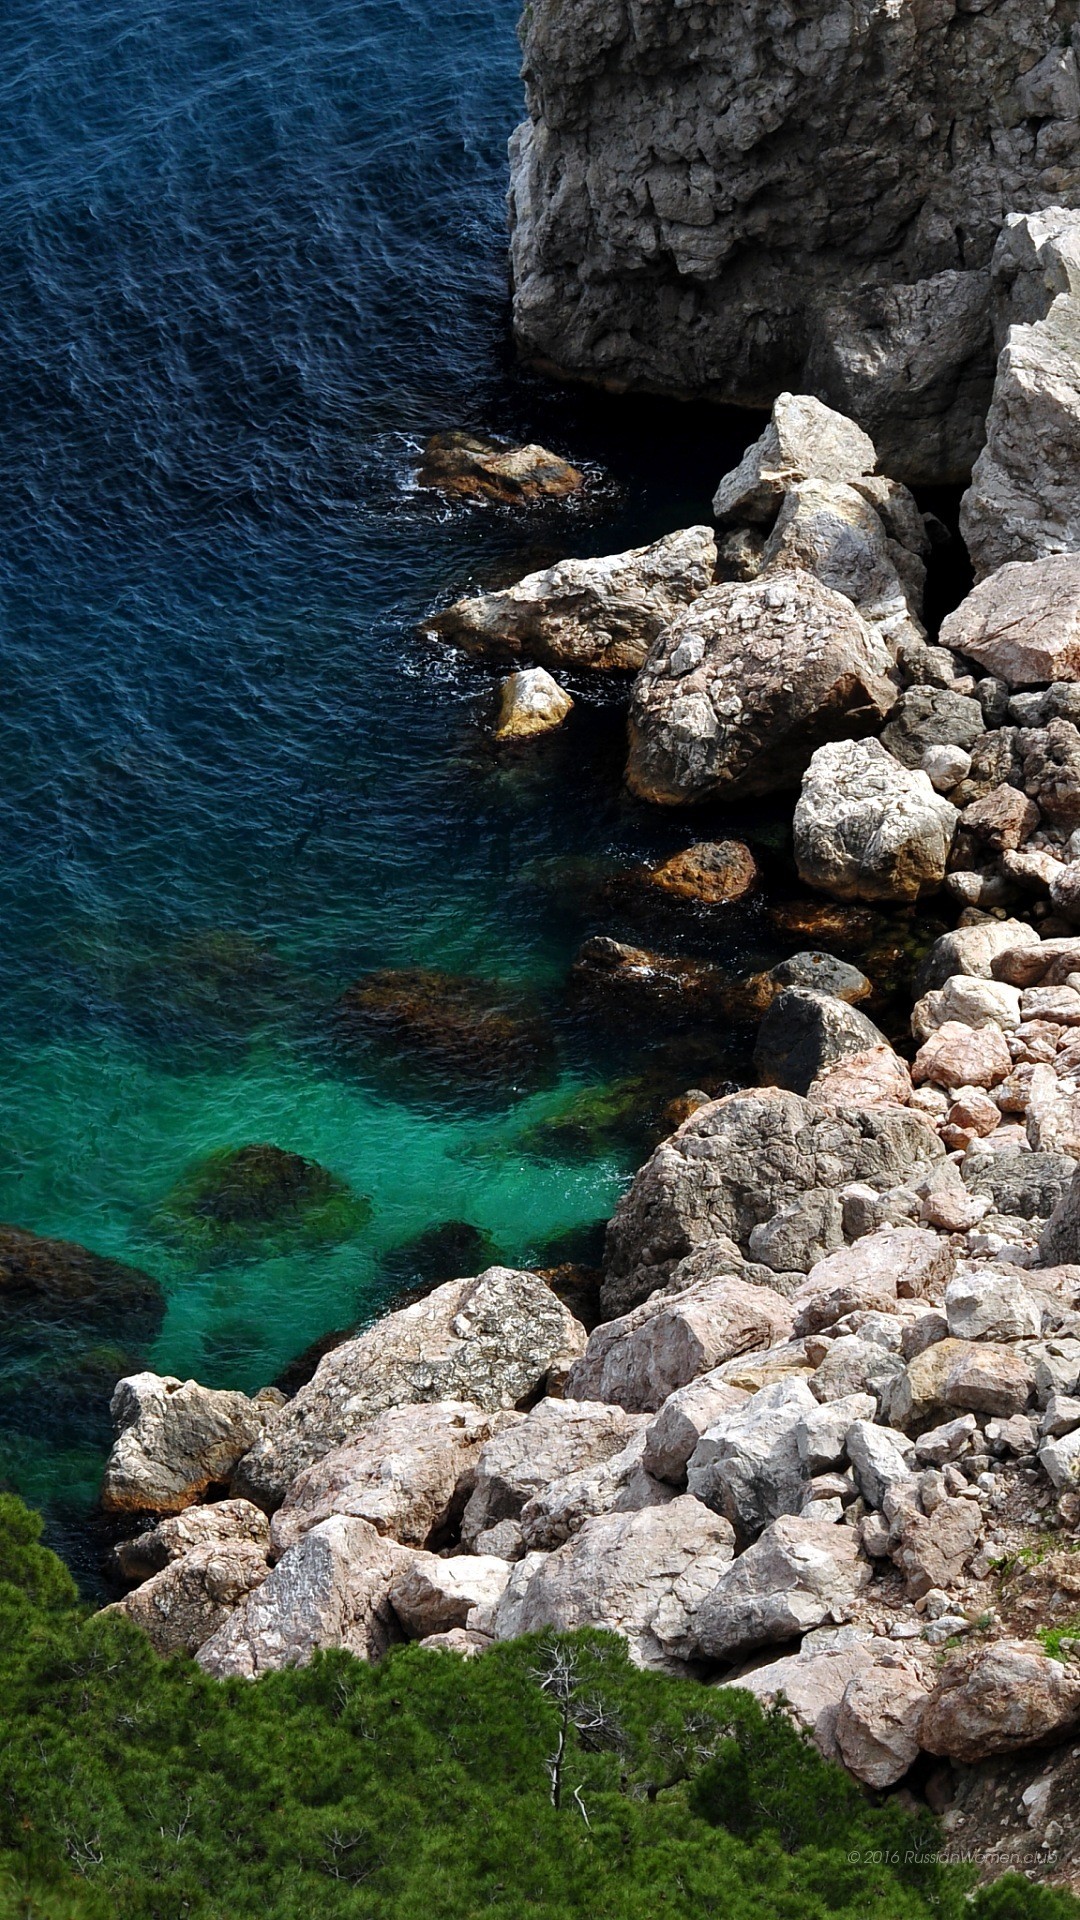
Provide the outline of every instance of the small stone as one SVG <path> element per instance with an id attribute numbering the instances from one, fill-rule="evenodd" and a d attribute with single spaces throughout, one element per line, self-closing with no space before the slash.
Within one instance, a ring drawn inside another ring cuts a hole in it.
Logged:
<path id="1" fill-rule="evenodd" d="M 1040 946 L 1039 934 L 1027 922 L 1016 919 L 1003 920 L 980 920 L 974 925 L 962 926 L 937 938 L 929 950 L 916 977 L 915 991 L 918 996 L 941 986 L 952 976 L 960 974 L 987 979 L 991 978 L 994 959 L 1003 952 L 1025 946 L 1035 948 Z"/>
<path id="2" fill-rule="evenodd" d="M 1034 1453 L 1036 1443 L 1036 1432 L 1034 1424 L 1026 1415 L 1016 1414 L 1007 1419 L 989 1419 L 984 1430 L 985 1442 L 993 1455 L 998 1456 L 1011 1455 L 1017 1457 Z"/>
<path id="3" fill-rule="evenodd" d="M 1050 882 L 1049 891 L 1052 905 L 1066 920 L 1075 921 L 1080 918 L 1080 861 L 1072 861 L 1067 864 L 1059 865 Z"/>
<path id="4" fill-rule="evenodd" d="M 1008 784 L 1000 784 L 980 799 L 968 805 L 960 815 L 960 830 L 969 832 L 995 852 L 1014 850 L 1030 837 L 1039 823 L 1040 813 L 1036 803 L 1019 789 Z"/>
<path id="5" fill-rule="evenodd" d="M 936 791 L 947 794 L 967 776 L 971 768 L 971 755 L 963 748 L 951 745 L 933 745 L 924 748 L 921 764 Z"/>
<path id="6" fill-rule="evenodd" d="M 1004 1036 L 997 1027 L 987 1026 L 974 1031 L 956 1021 L 945 1021 L 921 1047 L 912 1066 L 912 1077 L 916 1084 L 927 1079 L 943 1087 L 956 1088 L 963 1086 L 993 1087 L 1009 1075 L 1013 1063 Z"/>
<path id="7" fill-rule="evenodd" d="M 1040 1433 L 1046 1439 L 1058 1439 L 1080 1427 L 1080 1399 L 1067 1394 L 1054 1394 L 1048 1400 L 1040 1421 Z"/>
<path id="8" fill-rule="evenodd" d="M 512 1573 L 509 1564 L 493 1557 L 467 1554 L 445 1559 L 430 1553 L 418 1553 L 390 1582 L 388 1600 L 407 1635 L 413 1640 L 467 1626 L 469 1612 L 477 1606 L 490 1607 L 498 1602 Z"/>
<path id="9" fill-rule="evenodd" d="M 982 1088 L 965 1087 L 958 1090 L 956 1098 L 948 1114 L 948 1124 L 963 1128 L 976 1137 L 987 1137 L 996 1130 L 1001 1120 L 1001 1109 Z"/>
<path id="10" fill-rule="evenodd" d="M 510 674 L 500 684 L 500 699 L 495 738 L 499 741 L 529 738 L 546 733 L 558 727 L 570 712 L 574 704 L 571 698 L 544 667 L 534 667 Z"/>
<path id="11" fill-rule="evenodd" d="M 1014 851 L 1008 850 L 1002 856 L 1002 871 L 1008 880 L 1035 893 L 1046 892 L 1050 887 L 1062 863 L 1047 850 L 1028 846 Z"/>
<path id="12" fill-rule="evenodd" d="M 1059 1026 L 1080 1026 L 1080 994 L 1073 985 L 1067 983 L 1063 985 L 1034 987 L 1024 991 L 1021 996 L 1021 1011 L 1024 1022 L 1036 1020 L 1046 1021 Z"/>
<path id="13" fill-rule="evenodd" d="M 1073 1430 L 1059 1438 L 1047 1439 L 1040 1448 L 1038 1456 L 1040 1463 L 1056 1489 L 1061 1492 L 1074 1488 L 1080 1480 L 1080 1430 Z"/>
<path id="14" fill-rule="evenodd" d="M 941 1188 L 933 1191 L 921 1202 L 920 1220 L 926 1225 L 947 1233 L 964 1233 L 976 1226 L 992 1208 L 993 1202 L 988 1196 L 954 1188 Z"/>

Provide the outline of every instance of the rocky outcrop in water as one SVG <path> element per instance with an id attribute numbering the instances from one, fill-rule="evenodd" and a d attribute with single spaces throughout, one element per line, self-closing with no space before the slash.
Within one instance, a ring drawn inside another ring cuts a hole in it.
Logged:
<path id="1" fill-rule="evenodd" d="M 856 16 L 819 3 L 798 18 L 753 4 L 722 16 L 653 4 L 630 10 L 619 0 L 540 1 L 525 12 L 523 43 L 528 118 L 511 141 L 514 322 L 521 351 L 548 368 L 599 383 L 768 406 L 782 387 L 808 388 L 855 418 L 873 435 L 891 473 L 921 480 L 965 479 L 981 444 L 993 373 L 989 263 L 1007 212 L 1078 200 L 1075 131 L 1080 95 L 1066 20 L 1022 0 L 1003 10 L 911 14 L 876 4 Z"/>
<path id="2" fill-rule="evenodd" d="M 460 600 L 431 618 L 427 629 L 433 636 L 487 659 L 500 661 L 524 658 L 554 668 L 638 671 L 653 641 L 666 624 L 712 584 L 716 566 L 716 543 L 711 528 L 696 527 L 668 535 L 650 546 L 594 560 L 567 559 L 522 579 L 505 590 Z"/>
<path id="3" fill-rule="evenodd" d="M 579 469 L 536 443 L 518 447 L 455 430 L 433 435 L 425 445 L 423 458 L 417 473 L 417 485 L 455 498 L 511 505 L 568 497 L 580 491 L 585 481 Z"/>

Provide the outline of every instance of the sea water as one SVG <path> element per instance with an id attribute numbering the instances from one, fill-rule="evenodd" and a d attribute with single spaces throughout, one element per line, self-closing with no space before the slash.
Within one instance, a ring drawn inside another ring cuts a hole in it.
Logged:
<path id="1" fill-rule="evenodd" d="M 569 682 L 578 704 L 562 738 L 510 756 L 493 751 L 487 723 L 496 676 L 418 637 L 430 608 L 565 553 L 610 551 L 708 517 L 709 494 L 756 424 L 560 389 L 518 367 L 509 342 L 505 223 L 506 139 L 522 110 L 514 0 L 76 0 L 7 0 L 0 114 L 0 903 L 3 1103 L 0 1115 L 0 1220 L 131 1263 L 160 1281 L 168 1307 L 149 1365 L 252 1391 L 328 1329 L 359 1324 L 386 1303 L 386 1255 L 443 1222 L 471 1223 L 507 1261 L 533 1262 L 595 1239 L 631 1173 L 639 1143 L 603 1126 L 544 1145 L 543 1123 L 584 1091 L 639 1071 L 657 1037 L 624 1020 L 598 1020 L 566 993 L 567 966 L 584 934 L 635 931 L 603 877 L 687 843 L 688 828 L 633 804 L 620 784 L 624 688 Z M 496 1101 L 411 1077 L 393 1050 L 345 1063 L 327 1041 L 337 996 L 365 971 L 409 966 L 436 967 L 526 987 L 551 1023 L 554 1065 L 541 1085 L 512 1086 Z M 201 1155 L 266 1142 L 316 1160 L 372 1202 L 368 1223 L 333 1245 L 255 1244 L 222 1260 L 161 1230 L 161 1202 Z M 5 1344 L 0 1321 L 0 1482 L 47 1506 L 60 1539 L 96 1497 L 114 1358 L 106 1345 L 60 1418 L 57 1383 L 87 1356 L 39 1339 Z M 586 468 L 585 499 L 543 509 L 453 506 L 414 485 L 423 439 L 450 426 L 545 442 Z M 757 938 L 753 916 L 732 920 L 718 944 L 745 955 Z"/>

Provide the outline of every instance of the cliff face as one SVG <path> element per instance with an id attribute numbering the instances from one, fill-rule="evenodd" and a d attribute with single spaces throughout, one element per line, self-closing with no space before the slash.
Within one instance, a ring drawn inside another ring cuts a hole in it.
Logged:
<path id="1" fill-rule="evenodd" d="M 525 355 L 575 378 L 756 406 L 768 405 L 782 387 L 813 392 L 859 420 L 876 439 L 885 469 L 910 480 L 962 479 L 980 445 L 994 359 L 986 267 L 1007 213 L 1080 204 L 1080 88 L 1072 39 L 1078 0 L 798 0 L 742 0 L 722 6 L 672 0 L 532 0 L 522 23 L 528 118 L 511 140 L 511 210 L 515 329 Z"/>

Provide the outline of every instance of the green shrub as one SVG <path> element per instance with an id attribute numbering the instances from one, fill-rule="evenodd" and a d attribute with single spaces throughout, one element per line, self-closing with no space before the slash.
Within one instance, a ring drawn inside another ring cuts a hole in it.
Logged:
<path id="1" fill-rule="evenodd" d="M 66 1573 L 38 1543 L 38 1522 L 8 1499 L 0 1507 L 0 1682 L 5 1738 L 0 1748 L 0 1920 L 363 1920 L 820 1920 L 1077 1920 L 1077 1903 L 1017 1881 L 994 1905 L 992 1891 L 969 1903 L 970 1872 L 925 1860 L 936 1844 L 926 1827 L 892 1806 L 877 1808 L 778 1714 L 764 1714 L 751 1696 L 634 1670 L 621 1640 L 598 1632 L 513 1642 L 471 1661 L 407 1646 L 373 1669 L 338 1651 L 256 1682 L 214 1682 L 188 1659 L 159 1660 L 139 1631 L 115 1616 L 85 1616 Z"/>

